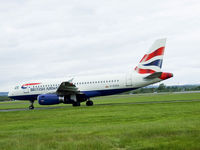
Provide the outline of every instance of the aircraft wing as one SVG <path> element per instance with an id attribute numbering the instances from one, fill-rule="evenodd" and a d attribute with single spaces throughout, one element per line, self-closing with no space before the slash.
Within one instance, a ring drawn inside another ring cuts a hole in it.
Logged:
<path id="1" fill-rule="evenodd" d="M 57 95 L 63 95 L 61 96 L 67 95 L 71 95 L 80 93 L 80 92 L 76 86 L 72 83 L 68 81 L 64 82 L 62 82 L 58 88 L 56 92 Z"/>

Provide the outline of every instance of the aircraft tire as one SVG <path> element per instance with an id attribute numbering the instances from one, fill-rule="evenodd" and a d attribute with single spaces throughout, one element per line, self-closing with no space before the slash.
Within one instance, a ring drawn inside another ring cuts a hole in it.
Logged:
<path id="1" fill-rule="evenodd" d="M 86 105 L 89 106 L 93 106 L 93 101 L 90 100 L 86 102 Z"/>

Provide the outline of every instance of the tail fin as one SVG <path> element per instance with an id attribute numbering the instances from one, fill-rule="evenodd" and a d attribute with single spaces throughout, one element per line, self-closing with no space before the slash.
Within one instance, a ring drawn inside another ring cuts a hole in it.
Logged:
<path id="1" fill-rule="evenodd" d="M 148 53 L 145 54 L 138 65 L 135 69 L 136 72 L 140 74 L 152 74 L 156 72 L 161 72 L 162 65 L 164 52 L 166 41 L 166 39 L 158 39 L 158 41 L 157 39 L 149 50 Z"/>

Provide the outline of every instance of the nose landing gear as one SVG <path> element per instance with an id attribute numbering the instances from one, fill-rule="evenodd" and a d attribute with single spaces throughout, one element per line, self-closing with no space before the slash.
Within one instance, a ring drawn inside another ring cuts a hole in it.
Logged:
<path id="1" fill-rule="evenodd" d="M 29 107 L 30 110 L 34 109 L 34 105 L 32 104 L 34 104 L 34 100 L 30 100 L 30 104 L 31 104 Z"/>

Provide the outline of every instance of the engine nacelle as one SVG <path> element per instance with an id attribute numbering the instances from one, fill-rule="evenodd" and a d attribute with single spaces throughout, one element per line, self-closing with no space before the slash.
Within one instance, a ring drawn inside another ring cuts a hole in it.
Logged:
<path id="1" fill-rule="evenodd" d="M 39 95 L 37 98 L 39 104 L 42 105 L 53 105 L 58 104 L 64 102 L 64 97 L 61 97 L 55 94 L 41 94 L 43 95 Z"/>

